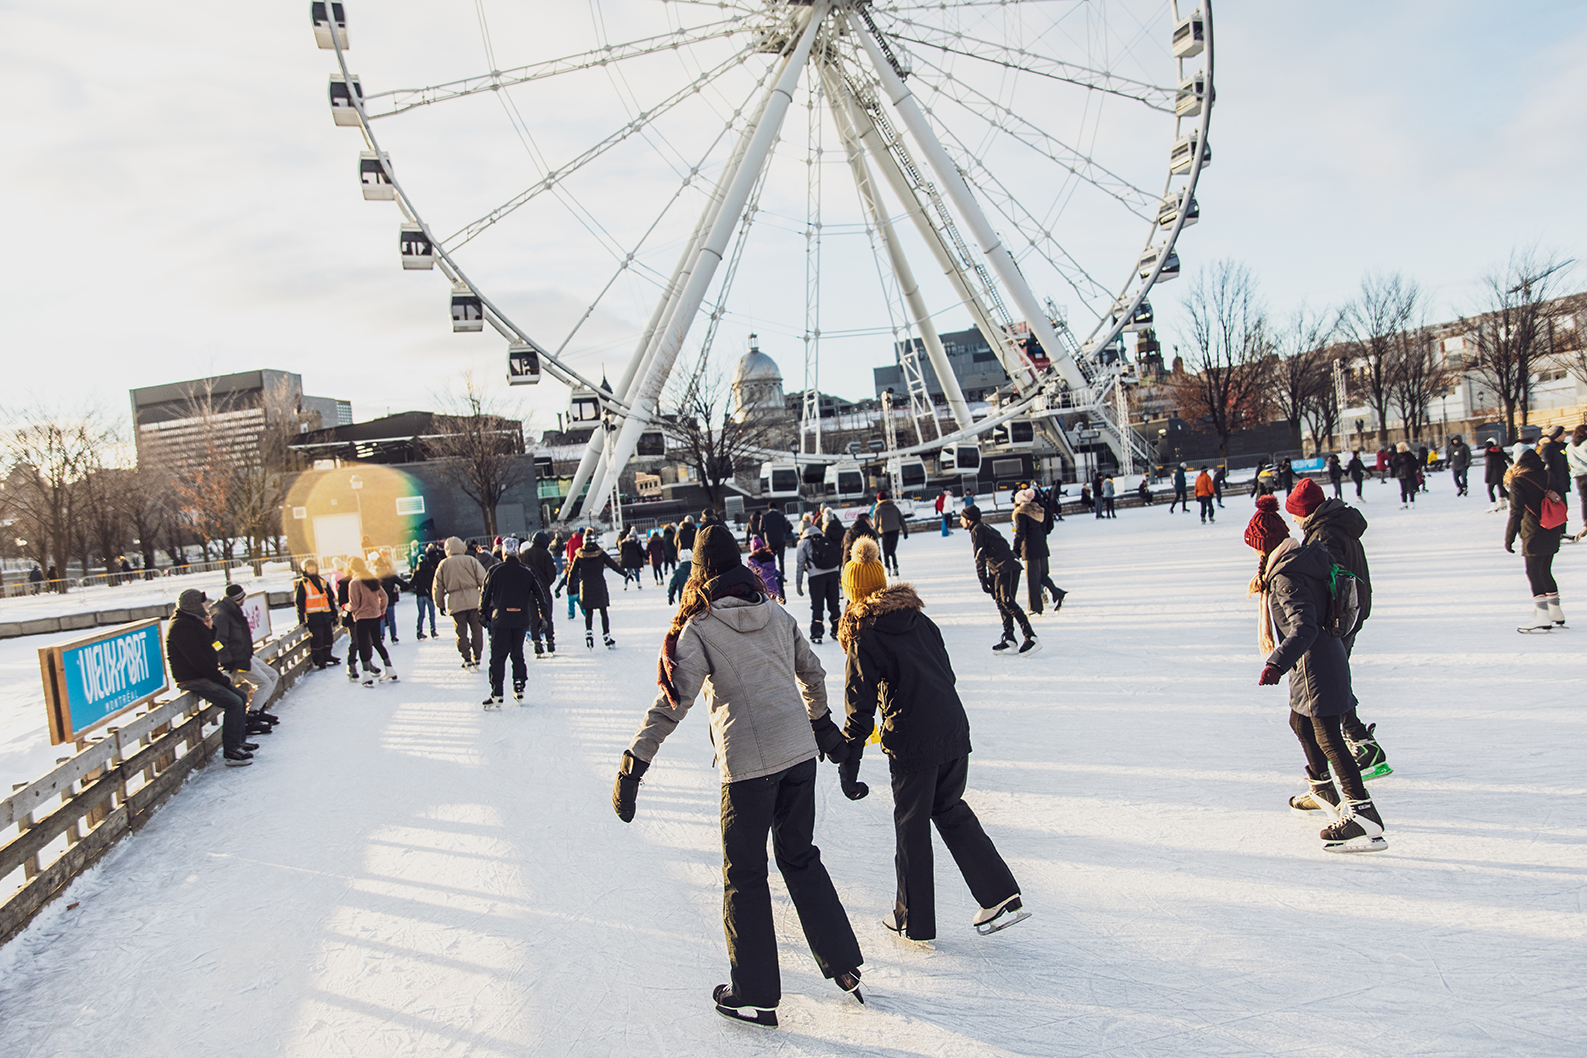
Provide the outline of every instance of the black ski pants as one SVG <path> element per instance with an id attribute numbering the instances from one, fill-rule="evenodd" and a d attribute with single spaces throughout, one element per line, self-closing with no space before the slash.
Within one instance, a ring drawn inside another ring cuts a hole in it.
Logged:
<path id="1" fill-rule="evenodd" d="M 1202 521 L 1215 521 L 1215 511 L 1213 499 L 1211 496 L 1198 497 L 1200 510 L 1200 514 Z"/>
<path id="2" fill-rule="evenodd" d="M 450 615 L 453 619 L 456 633 L 456 643 L 459 654 L 465 662 L 479 663 L 483 655 L 484 637 L 480 614 L 476 607 L 461 611 L 455 611 Z"/>
<path id="3" fill-rule="evenodd" d="M 1497 488 L 1499 499 L 1508 499 L 1508 492 L 1503 484 L 1491 481 L 1486 482 L 1488 498 L 1491 503 L 1495 503 L 1496 499 L 1494 493 Z"/>
<path id="4" fill-rule="evenodd" d="M 863 961 L 857 939 L 814 842 L 816 760 L 811 759 L 772 775 L 725 784 L 721 788 L 721 818 L 724 886 L 723 919 L 734 996 L 752 1006 L 775 1007 L 781 999 L 780 976 L 770 891 L 766 847 L 769 832 L 775 858 L 818 968 L 827 979 L 859 967 Z"/>
<path id="5" fill-rule="evenodd" d="M 1017 565 L 992 577 L 992 595 L 1000 613 L 1005 638 L 1012 638 L 1016 622 L 1027 639 L 1034 635 L 1029 621 L 1024 611 L 1017 602 L 1017 583 L 1019 572 Z"/>
<path id="6" fill-rule="evenodd" d="M 324 667 L 332 663 L 335 624 L 333 616 L 329 612 L 307 613 L 304 622 L 310 634 L 312 663 L 319 667 Z"/>
<path id="7" fill-rule="evenodd" d="M 383 641 L 384 617 L 357 619 L 354 626 L 354 640 L 356 644 L 356 652 L 350 647 L 348 654 L 348 669 L 350 675 L 357 675 L 357 663 L 361 662 L 366 671 L 371 670 L 373 654 L 377 653 L 388 668 L 391 663 Z"/>
<path id="8" fill-rule="evenodd" d="M 514 686 L 527 682 L 527 668 L 524 653 L 524 643 L 528 627 L 524 625 L 507 625 L 493 621 L 490 632 L 489 682 L 492 693 L 497 696 L 502 696 L 506 665 L 510 657 L 512 664 Z"/>
<path id="9" fill-rule="evenodd" d="M 896 553 L 900 532 L 894 531 L 881 532 L 881 543 L 882 557 L 884 568 L 896 575 L 898 571 Z"/>
<path id="10" fill-rule="evenodd" d="M 1553 554 L 1524 556 L 1524 563 L 1533 597 L 1558 593 L 1557 583 L 1552 573 Z"/>
<path id="11" fill-rule="evenodd" d="M 584 608 L 584 613 L 586 632 L 593 631 L 593 617 L 598 612 L 600 616 L 602 635 L 609 635 L 610 628 L 609 624 L 608 607 L 603 606 Z"/>
<path id="12" fill-rule="evenodd" d="M 1328 777 L 1330 767 L 1344 797 L 1352 801 L 1361 801 L 1369 799 L 1358 767 L 1346 744 L 1341 728 L 1342 716 L 1310 717 L 1292 711 L 1290 715 L 1290 725 L 1300 742 L 1307 762 L 1308 776 L 1319 780 Z"/>
<path id="13" fill-rule="evenodd" d="M 1188 513 L 1188 490 L 1176 488 L 1173 499 L 1170 506 L 1170 512 L 1174 511 L 1176 505 L 1182 506 L 1185 513 Z"/>
<path id="14" fill-rule="evenodd" d="M 1026 558 L 1026 577 L 1028 606 L 1030 613 L 1039 614 L 1044 612 L 1043 588 L 1051 593 L 1055 599 L 1064 593 L 1054 583 L 1050 577 L 1048 557 Z"/>
<path id="15" fill-rule="evenodd" d="M 812 610 L 811 624 L 810 628 L 812 641 L 822 636 L 822 611 L 825 604 L 830 620 L 830 634 L 834 639 L 837 635 L 841 613 L 840 590 L 840 572 L 835 570 L 828 573 L 814 574 L 809 577 L 809 588 Z"/>
<path id="16" fill-rule="evenodd" d="M 1400 479 L 1401 499 L 1403 504 L 1413 504 L 1418 487 L 1414 478 L 1408 479 Z"/>
<path id="17" fill-rule="evenodd" d="M 967 757 L 960 757 L 943 765 L 901 772 L 894 763 L 891 774 L 896 842 L 895 864 L 897 877 L 896 916 L 910 940 L 930 940 L 936 937 L 934 898 L 934 874 L 931 826 L 935 825 L 977 903 L 984 908 L 993 907 L 1020 891 L 1013 875 L 963 796 L 967 778 Z"/>

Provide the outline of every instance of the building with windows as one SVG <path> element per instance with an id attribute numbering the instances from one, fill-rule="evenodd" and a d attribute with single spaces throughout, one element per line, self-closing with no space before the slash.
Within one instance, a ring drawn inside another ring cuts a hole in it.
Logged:
<path id="1" fill-rule="evenodd" d="M 986 401 L 997 388 L 1010 382 L 996 353 L 987 343 L 979 330 L 973 328 L 962 331 L 943 333 L 940 337 L 950 365 L 968 402 Z M 900 395 L 908 392 L 901 362 L 907 348 L 904 342 L 895 344 L 895 364 L 873 369 L 874 391 L 877 397 L 889 389 Z M 944 402 L 943 388 L 919 338 L 909 340 L 914 344 L 923 380 L 935 404 Z"/>
<path id="2" fill-rule="evenodd" d="M 130 390 L 138 465 L 155 464 L 178 470 L 219 458 L 247 465 L 262 462 L 262 440 L 272 431 L 288 436 L 353 422 L 349 401 L 304 395 L 300 374 L 270 369 L 263 369 Z"/>

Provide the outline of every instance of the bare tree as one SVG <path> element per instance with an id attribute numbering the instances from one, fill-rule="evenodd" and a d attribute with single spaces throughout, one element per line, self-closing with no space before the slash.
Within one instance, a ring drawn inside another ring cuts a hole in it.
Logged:
<path id="1" fill-rule="evenodd" d="M 1391 377 L 1391 390 L 1409 439 L 1420 439 L 1424 428 L 1430 424 L 1429 408 L 1433 400 L 1443 394 L 1451 380 L 1452 372 L 1447 368 L 1437 344 L 1425 325 L 1403 331 L 1397 338 Z"/>
<path id="2" fill-rule="evenodd" d="M 1362 376 L 1369 404 L 1377 414 L 1380 446 L 1388 447 L 1388 413 L 1392 397 L 1392 372 L 1399 337 L 1415 317 L 1422 298 L 1419 286 L 1396 272 L 1385 276 L 1369 274 L 1363 279 L 1360 293 L 1341 310 L 1339 324 L 1353 359 L 1363 363 Z"/>
<path id="3" fill-rule="evenodd" d="M 463 395 L 446 401 L 458 414 L 435 416 L 434 433 L 423 442 L 431 457 L 452 466 L 458 486 L 479 508 L 487 535 L 494 536 L 497 531 L 496 510 L 505 494 L 524 480 L 526 461 L 520 458 L 524 452 L 522 419 L 501 414 L 502 409 L 469 373 L 463 373 Z"/>
<path id="4" fill-rule="evenodd" d="M 1246 266 L 1225 258 L 1199 272 L 1188 290 L 1185 308 L 1190 320 L 1187 341 L 1186 373 L 1171 384 L 1187 417 L 1205 422 L 1218 435 L 1222 455 L 1227 459 L 1229 438 L 1237 429 L 1264 420 L 1268 402 L 1269 344 L 1267 321 L 1256 294 L 1254 280 Z"/>
<path id="5" fill-rule="evenodd" d="M 157 564 L 157 546 L 172 518 L 172 488 L 170 475 L 156 465 L 139 467 L 125 476 L 121 484 L 119 496 L 121 505 L 142 555 L 144 570 L 153 570 Z"/>
<path id="6" fill-rule="evenodd" d="M 8 464 L 7 494 L 19 526 L 34 545 L 41 567 L 55 564 L 61 582 L 56 588 L 63 591 L 68 559 L 76 549 L 73 538 L 81 480 L 97 460 L 98 453 L 109 441 L 109 433 L 93 413 L 83 416 L 66 416 L 39 408 L 13 417 L 13 425 L 5 433 L 4 449 Z"/>
<path id="7" fill-rule="evenodd" d="M 1331 377 L 1331 363 L 1325 351 L 1335 324 L 1325 316 L 1313 315 L 1303 307 L 1281 328 L 1275 328 L 1273 343 L 1274 360 L 1270 374 L 1271 397 L 1275 410 L 1290 422 L 1293 448 L 1302 449 L 1302 425 L 1310 421 L 1315 446 L 1319 455 L 1325 441 L 1332 433 L 1338 415 Z"/>
<path id="8" fill-rule="evenodd" d="M 733 478 L 737 469 L 749 462 L 760 462 L 775 439 L 775 423 L 766 416 L 749 415 L 738 417 L 733 414 L 730 388 L 724 377 L 702 362 L 688 375 L 675 378 L 668 390 L 666 404 L 670 411 L 666 431 L 672 457 L 694 469 L 713 506 L 722 507 L 722 487 Z"/>
<path id="9" fill-rule="evenodd" d="M 1553 298 L 1566 263 L 1552 255 L 1544 257 L 1535 248 L 1513 251 L 1506 265 L 1485 277 L 1487 309 L 1473 318 L 1461 320 L 1475 331 L 1477 353 L 1472 372 L 1497 396 L 1506 424 L 1509 443 L 1519 439 L 1518 425 L 1525 425 L 1529 417 L 1532 376 L 1540 358 L 1552 352 L 1548 342 L 1558 318 L 1569 313 L 1569 304 Z"/>

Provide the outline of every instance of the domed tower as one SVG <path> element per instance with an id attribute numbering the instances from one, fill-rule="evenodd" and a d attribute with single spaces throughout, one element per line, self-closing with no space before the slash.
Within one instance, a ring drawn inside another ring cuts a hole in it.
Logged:
<path id="1" fill-rule="evenodd" d="M 749 337 L 749 350 L 737 363 L 732 380 L 733 402 L 733 413 L 736 421 L 742 422 L 752 415 L 781 418 L 787 415 L 782 375 L 774 360 L 759 350 L 756 335 L 752 333 Z"/>

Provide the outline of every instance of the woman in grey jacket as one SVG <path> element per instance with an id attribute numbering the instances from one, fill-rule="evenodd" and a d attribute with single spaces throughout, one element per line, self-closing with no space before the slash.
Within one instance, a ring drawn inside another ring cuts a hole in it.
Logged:
<path id="1" fill-rule="evenodd" d="M 858 988 L 862 958 L 856 937 L 813 841 L 816 759 L 821 752 L 841 764 L 849 749 L 828 711 L 823 666 L 799 632 L 796 619 L 765 597 L 759 577 L 742 564 L 736 539 L 726 526 L 703 526 L 695 540 L 692 572 L 658 660 L 658 694 L 622 759 L 613 792 L 613 808 L 625 823 L 633 820 L 639 783 L 661 745 L 704 691 L 722 784 L 721 819 L 724 865 L 724 923 L 732 980 L 712 992 L 718 1012 L 729 1018 L 775 1027 L 780 981 L 766 858 L 768 832 L 772 836 L 778 865 L 821 973 L 863 1002 Z"/>

